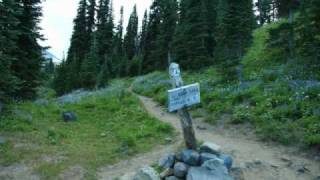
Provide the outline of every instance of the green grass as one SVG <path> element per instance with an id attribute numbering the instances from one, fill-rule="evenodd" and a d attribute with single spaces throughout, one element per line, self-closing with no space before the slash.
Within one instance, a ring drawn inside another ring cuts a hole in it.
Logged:
<path id="1" fill-rule="evenodd" d="M 201 97 L 202 103 L 193 109 L 192 114 L 196 117 L 202 117 L 208 122 L 214 124 L 223 118 L 226 114 L 232 116 L 225 121 L 231 124 L 251 123 L 258 135 L 264 140 L 274 141 L 287 144 L 320 145 L 320 111 L 319 107 L 320 101 L 320 89 L 315 87 L 313 88 L 306 88 L 294 89 L 289 86 L 289 81 L 278 77 L 274 80 L 265 81 L 263 78 L 257 81 L 251 81 L 248 85 L 235 82 L 231 83 L 222 83 L 220 77 L 215 68 L 209 68 L 200 73 L 194 73 L 188 72 L 183 75 L 186 84 L 199 82 L 201 87 Z M 166 73 L 157 72 L 158 76 L 151 74 L 137 78 L 143 80 L 143 84 L 136 80 L 134 86 L 139 87 L 140 85 L 144 86 L 142 91 L 135 91 L 144 95 L 148 95 L 162 104 L 167 97 L 167 91 L 170 87 L 163 86 L 160 82 L 164 82 L 167 78 Z M 197 108 L 204 109 L 206 113 L 200 114 Z"/>
<path id="2" fill-rule="evenodd" d="M 80 165 L 86 170 L 86 179 L 95 179 L 95 173 L 99 167 L 114 163 L 135 154 L 147 152 L 160 143 L 165 143 L 165 138 L 173 136 L 173 128 L 167 124 L 162 123 L 148 115 L 136 97 L 126 91 L 126 86 L 122 83 L 117 82 L 116 88 L 112 88 L 104 94 L 94 95 L 84 98 L 79 102 L 74 104 L 66 104 L 61 106 L 52 101 L 45 106 L 27 102 L 11 105 L 12 111 L 0 119 L 0 132 L 11 139 L 6 145 L 0 147 L 0 165 L 9 165 L 16 162 L 25 161 L 32 161 L 38 173 L 45 179 L 55 179 L 59 173 L 71 166 Z M 72 111 L 76 113 L 78 118 L 76 122 L 64 123 L 60 114 L 65 111 Z M 59 156 L 66 157 L 60 162 L 54 163 L 42 161 L 43 156 Z M 35 148 L 14 148 L 14 144 L 19 143 L 29 144 Z M 17 110 L 19 114 L 26 114 L 17 116 Z"/>

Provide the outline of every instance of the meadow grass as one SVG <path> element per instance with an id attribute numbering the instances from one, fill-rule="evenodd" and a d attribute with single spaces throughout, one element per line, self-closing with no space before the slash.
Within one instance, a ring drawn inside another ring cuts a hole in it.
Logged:
<path id="1" fill-rule="evenodd" d="M 10 110 L 5 116 L 0 118 L 0 132 L 11 140 L 4 145 L 0 146 L 0 165 L 10 165 L 14 163 L 23 161 L 30 162 L 43 179 L 55 179 L 61 172 L 69 167 L 78 165 L 82 167 L 86 170 L 85 179 L 95 179 L 96 172 L 99 167 L 114 163 L 133 155 L 146 152 L 150 150 L 159 144 L 165 143 L 165 137 L 173 137 L 173 128 L 169 125 L 161 122 L 149 116 L 144 109 L 137 98 L 126 90 L 127 86 L 123 85 L 122 87 L 114 88 L 98 95 L 92 95 L 84 98 L 80 101 L 75 103 L 59 105 L 53 99 L 46 105 L 40 105 L 30 102 L 25 102 L 11 105 Z M 77 121 L 67 123 L 62 120 L 62 113 L 66 111 L 74 111 L 77 115 Z M 17 144 L 27 145 L 26 147 L 16 148 Z"/>

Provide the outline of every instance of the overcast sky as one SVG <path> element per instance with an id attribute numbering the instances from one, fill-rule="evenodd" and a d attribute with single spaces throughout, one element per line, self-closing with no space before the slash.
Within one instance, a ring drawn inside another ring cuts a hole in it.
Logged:
<path id="1" fill-rule="evenodd" d="M 50 52 L 56 56 L 61 59 L 63 52 L 67 53 L 73 28 L 73 20 L 75 17 L 78 6 L 79 0 L 46 0 L 43 4 L 43 16 L 41 24 L 42 32 L 47 40 L 40 44 L 51 47 Z M 150 7 L 152 0 L 113 0 L 114 7 L 115 23 L 116 24 L 118 23 L 120 8 L 122 6 L 124 6 L 125 23 L 124 26 L 126 27 L 129 16 L 132 11 L 134 4 L 137 4 L 137 7 L 139 15 L 140 24 L 143 17 L 144 11 Z"/>

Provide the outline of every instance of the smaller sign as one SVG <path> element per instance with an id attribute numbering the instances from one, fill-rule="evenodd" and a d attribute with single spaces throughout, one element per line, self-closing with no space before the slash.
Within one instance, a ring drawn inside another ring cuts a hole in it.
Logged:
<path id="1" fill-rule="evenodd" d="M 195 83 L 197 84 L 193 84 L 170 90 L 168 90 L 168 106 L 169 112 L 172 112 L 181 109 L 185 107 L 189 107 L 195 104 L 199 104 L 200 102 L 200 87 L 199 83 Z"/>

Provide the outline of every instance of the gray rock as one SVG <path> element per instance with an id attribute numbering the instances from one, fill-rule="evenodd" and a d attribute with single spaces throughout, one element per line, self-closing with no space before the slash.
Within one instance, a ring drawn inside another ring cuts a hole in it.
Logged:
<path id="1" fill-rule="evenodd" d="M 175 161 L 175 154 L 168 154 L 164 156 L 159 160 L 159 166 L 163 168 L 173 168 Z"/>
<path id="2" fill-rule="evenodd" d="M 211 171 L 203 167 L 191 167 L 187 175 L 187 176 L 186 180 L 233 180 L 233 178 L 229 175 L 227 174 L 217 173 L 213 171 Z"/>
<path id="3" fill-rule="evenodd" d="M 153 168 L 148 166 L 149 167 L 145 167 L 141 169 L 140 169 L 134 177 L 133 180 L 160 180 L 160 176 L 159 175 Z"/>
<path id="4" fill-rule="evenodd" d="M 182 151 L 181 154 L 182 161 L 191 166 L 198 166 L 200 163 L 200 155 L 197 151 L 188 149 L 186 149 Z"/>
<path id="5" fill-rule="evenodd" d="M 201 153 L 200 156 L 200 164 L 202 164 L 207 161 L 213 159 L 217 158 L 219 157 L 213 154 L 207 153 Z"/>
<path id="6" fill-rule="evenodd" d="M 70 122 L 78 120 L 77 119 L 77 117 L 75 113 L 71 112 L 65 112 L 61 115 L 63 116 L 63 120 L 66 122 Z"/>
<path id="7" fill-rule="evenodd" d="M 191 167 L 188 172 L 187 176 L 187 180 L 233 180 L 233 178 L 228 174 L 228 170 L 227 169 L 224 165 L 222 161 L 223 160 L 215 159 L 214 159 L 206 161 L 201 167 Z"/>
<path id="8" fill-rule="evenodd" d="M 174 176 L 168 176 L 170 177 L 166 177 L 165 180 L 180 180 L 180 179 Z"/>
<path id="9" fill-rule="evenodd" d="M 4 137 L 0 136 L 0 145 L 6 144 L 7 141 Z"/>
<path id="10" fill-rule="evenodd" d="M 217 155 L 219 155 L 221 151 L 221 147 L 218 145 L 213 143 L 207 142 L 203 143 L 200 147 L 200 152 L 203 153 L 209 153 Z"/>
<path id="11" fill-rule="evenodd" d="M 223 160 L 224 164 L 227 168 L 229 170 L 230 170 L 233 164 L 233 160 L 231 156 L 226 154 L 222 154 L 218 157 Z"/>
<path id="12" fill-rule="evenodd" d="M 179 178 L 181 178 L 185 177 L 188 171 L 189 167 L 187 164 L 180 162 L 179 162 L 175 164 L 174 167 L 174 175 Z"/>

